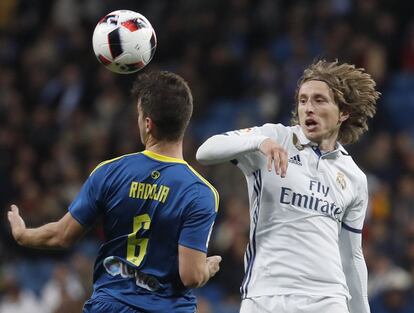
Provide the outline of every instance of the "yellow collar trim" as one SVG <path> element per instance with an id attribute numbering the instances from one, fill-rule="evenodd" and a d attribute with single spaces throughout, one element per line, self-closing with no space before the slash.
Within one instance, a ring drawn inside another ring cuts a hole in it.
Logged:
<path id="1" fill-rule="evenodd" d="M 182 159 L 175 158 L 162 155 L 148 150 L 144 150 L 142 153 L 147 156 L 153 159 L 164 162 L 169 162 L 176 163 L 187 164 L 187 162 Z"/>

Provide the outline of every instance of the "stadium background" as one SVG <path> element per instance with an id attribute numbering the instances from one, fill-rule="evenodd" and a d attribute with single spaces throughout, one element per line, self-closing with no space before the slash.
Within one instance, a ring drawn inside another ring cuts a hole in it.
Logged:
<path id="1" fill-rule="evenodd" d="M 221 271 L 207 286 L 199 291 L 199 313 L 236 313 L 240 302 L 238 288 L 243 276 L 243 255 L 248 236 L 248 206 L 244 178 L 231 164 L 203 168 L 194 159 L 196 149 L 207 136 L 225 131 L 270 122 L 288 123 L 297 79 L 305 66 L 318 57 L 350 62 L 365 68 L 375 79 L 382 94 L 377 114 L 360 143 L 348 148 L 369 178 L 370 204 L 364 232 L 364 250 L 369 272 L 369 295 L 373 313 L 414 313 L 412 281 L 414 277 L 414 61 L 414 25 L 412 1 L 386 0 L 325 0 L 305 1 L 249 0 L 115 1 L 89 0 L 1 0 L 0 5 L 0 205 L 0 313 L 43 312 L 80 312 L 83 301 L 90 295 L 93 262 L 102 234 L 99 223 L 78 246 L 67 252 L 51 252 L 22 249 L 13 243 L 5 218 L 10 203 L 18 203 L 29 226 L 37 226 L 61 217 L 89 173 L 100 161 L 142 149 L 138 142 L 134 104 L 128 93 L 135 75 L 122 76 L 111 73 L 98 63 L 92 51 L 91 42 L 92 31 L 99 18 L 115 9 L 130 9 L 143 13 L 153 23 L 159 43 L 154 59 L 147 69 L 164 69 L 179 73 L 189 82 L 194 94 L 195 106 L 193 119 L 185 141 L 185 158 L 218 188 L 221 195 L 220 211 L 211 242 L 211 252 L 223 255 Z"/>

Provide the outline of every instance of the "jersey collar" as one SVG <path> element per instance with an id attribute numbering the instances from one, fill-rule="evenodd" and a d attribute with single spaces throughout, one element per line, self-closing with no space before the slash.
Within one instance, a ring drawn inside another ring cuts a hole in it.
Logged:
<path id="1" fill-rule="evenodd" d="M 307 146 L 312 147 L 316 147 L 319 145 L 316 143 L 311 141 L 304 135 L 303 131 L 300 126 L 301 125 L 297 125 L 293 127 L 294 138 L 293 136 L 293 143 L 299 151 L 300 150 Z M 327 157 L 330 156 L 337 156 L 339 152 L 343 155 L 347 155 L 348 156 L 349 154 L 342 145 L 338 142 L 336 142 L 336 146 L 335 150 L 331 151 L 323 155 Z"/>
<path id="2" fill-rule="evenodd" d="M 150 158 L 163 162 L 187 164 L 187 162 L 181 159 L 166 156 L 147 150 L 145 150 L 141 153 L 143 154 Z"/>

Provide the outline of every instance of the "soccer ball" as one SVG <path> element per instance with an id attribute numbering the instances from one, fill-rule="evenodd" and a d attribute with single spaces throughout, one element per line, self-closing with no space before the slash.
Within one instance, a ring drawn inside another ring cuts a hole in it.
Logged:
<path id="1" fill-rule="evenodd" d="M 150 62 L 154 55 L 157 43 L 155 32 L 149 21 L 142 15 L 136 12 L 128 10 L 117 10 L 108 14 L 101 19 L 96 26 L 93 35 L 92 41 L 95 54 L 100 63 L 110 70 L 117 73 L 126 74 L 135 72 L 143 68 Z"/>

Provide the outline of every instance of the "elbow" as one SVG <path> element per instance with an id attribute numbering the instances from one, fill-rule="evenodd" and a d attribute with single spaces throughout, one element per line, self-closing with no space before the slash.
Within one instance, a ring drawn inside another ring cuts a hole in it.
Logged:
<path id="1" fill-rule="evenodd" d="M 196 153 L 196 158 L 198 162 L 204 165 L 207 165 L 208 163 L 208 159 L 205 151 L 203 146 L 200 146 Z"/>
<path id="2" fill-rule="evenodd" d="M 201 287 L 204 283 L 205 280 L 203 275 L 200 273 L 195 273 L 191 275 L 180 275 L 181 280 L 184 286 L 188 289 Z"/>
<path id="3" fill-rule="evenodd" d="M 72 247 L 76 242 L 76 240 L 72 237 L 65 235 L 63 235 L 60 239 L 58 243 L 57 242 L 57 247 L 61 248 L 62 249 L 67 249 Z"/>
<path id="4" fill-rule="evenodd" d="M 183 284 L 186 288 L 197 288 L 203 286 L 208 279 L 208 277 L 205 277 L 209 274 L 206 271 L 206 267 L 205 263 L 194 263 L 189 266 L 180 266 L 180 268 L 179 272 L 180 278 Z"/>
<path id="5" fill-rule="evenodd" d="M 70 248 L 76 243 L 76 239 L 65 231 L 63 231 L 59 233 L 61 235 L 56 236 L 56 242 L 53 244 L 51 245 L 59 249 L 66 249 Z"/>
<path id="6" fill-rule="evenodd" d="M 74 243 L 70 241 L 63 239 L 59 241 L 56 245 L 58 248 L 63 249 L 67 249 L 73 246 Z"/>
<path id="7" fill-rule="evenodd" d="M 63 236 L 56 236 L 56 237 L 50 240 L 45 246 L 51 249 L 66 249 L 70 248 L 73 244 L 73 243 Z"/>
<path id="8" fill-rule="evenodd" d="M 28 245 L 24 239 L 24 237 L 22 236 L 18 236 L 20 237 L 15 237 L 15 239 L 18 245 L 23 246 L 28 246 Z"/>
<path id="9" fill-rule="evenodd" d="M 179 245 L 179 256 L 178 260 L 179 274 L 180 279 L 183 285 L 184 286 L 189 289 L 192 288 L 197 288 L 202 286 L 208 281 L 209 277 L 209 270 L 208 265 L 206 259 L 206 254 L 203 252 L 189 248 Z"/>
<path id="10" fill-rule="evenodd" d="M 216 157 L 214 151 L 212 148 L 213 145 L 212 142 L 216 136 L 213 136 L 203 143 L 198 149 L 196 153 L 196 158 L 198 162 L 204 165 L 209 165 L 217 163 L 217 161 L 215 161 Z"/>

